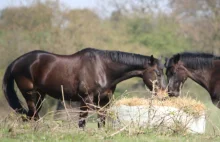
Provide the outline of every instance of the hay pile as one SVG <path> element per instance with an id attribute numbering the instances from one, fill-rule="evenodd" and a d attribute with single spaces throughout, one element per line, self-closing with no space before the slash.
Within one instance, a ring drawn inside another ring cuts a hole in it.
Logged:
<path id="1" fill-rule="evenodd" d="M 198 115 L 199 115 L 203 114 L 205 110 L 205 106 L 199 101 L 193 99 L 189 97 L 176 97 L 168 98 L 164 100 L 160 100 L 155 98 L 156 99 L 149 99 L 133 97 L 134 98 L 123 98 L 115 102 L 115 106 L 125 105 L 130 106 L 145 106 L 149 107 L 150 105 L 153 106 L 161 106 L 174 107 L 184 111 L 185 112 L 189 114 Z"/>

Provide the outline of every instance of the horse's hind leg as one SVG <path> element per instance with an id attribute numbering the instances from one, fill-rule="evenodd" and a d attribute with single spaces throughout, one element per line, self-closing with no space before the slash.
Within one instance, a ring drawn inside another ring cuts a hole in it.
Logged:
<path id="1" fill-rule="evenodd" d="M 45 96 L 45 94 L 39 91 L 37 91 L 33 90 L 33 91 L 26 92 L 23 94 L 25 97 L 29 110 L 27 115 L 29 119 L 31 119 L 38 120 L 39 118 L 39 114 L 38 114 L 40 110 L 42 107 L 42 103 Z"/>
<path id="2" fill-rule="evenodd" d="M 22 94 L 23 95 L 25 99 L 29 110 L 28 111 L 27 115 L 28 119 L 32 119 L 37 120 L 39 117 L 37 111 L 37 109 L 35 103 L 36 97 L 32 90 L 28 91 L 21 90 Z"/>
<path id="3" fill-rule="evenodd" d="M 35 91 L 33 86 L 34 86 L 32 81 L 29 79 L 25 77 L 17 77 L 15 80 L 17 84 L 17 85 L 26 101 L 29 111 L 28 109 L 27 117 L 30 119 L 34 119 L 35 120 L 39 119 L 38 113 L 39 109 L 38 109 L 40 106 L 45 95 L 44 94 L 42 95 L 39 94 Z"/>
<path id="4" fill-rule="evenodd" d="M 38 114 L 42 107 L 44 98 L 46 94 L 41 91 L 38 91 L 38 90 L 34 92 L 36 96 L 35 102 L 34 102 L 36 106 L 36 118 L 39 118 L 39 114 Z"/>

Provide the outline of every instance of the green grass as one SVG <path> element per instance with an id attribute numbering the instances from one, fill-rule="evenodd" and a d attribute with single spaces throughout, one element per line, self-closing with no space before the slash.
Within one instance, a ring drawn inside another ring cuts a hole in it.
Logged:
<path id="1" fill-rule="evenodd" d="M 200 141 L 205 142 L 216 142 L 220 141 L 220 133 L 216 133 L 194 134 L 181 133 L 181 132 L 177 133 L 163 132 L 151 129 L 144 129 L 132 131 L 130 129 L 126 129 L 123 131 L 121 131 L 110 128 L 107 125 L 105 128 L 99 129 L 97 127 L 97 123 L 93 122 L 89 122 L 84 130 L 78 128 L 76 124 L 77 121 L 55 121 L 51 119 L 46 118 L 38 122 L 33 121 L 27 122 L 22 122 L 17 115 L 12 114 L 4 119 L 0 119 L 0 141 L 3 142 L 35 142 L 72 142 L 70 141 L 79 142 L 95 142 L 93 141 L 100 142 L 146 142 L 144 141 L 151 142 L 181 142 L 183 141 L 196 142 Z"/>
<path id="2" fill-rule="evenodd" d="M 180 132 L 176 133 L 165 132 L 161 132 L 157 130 L 147 129 L 140 130 L 135 131 L 131 131 L 127 129 L 113 136 L 110 136 L 118 131 L 107 127 L 102 129 L 97 129 L 97 123 L 93 122 L 96 118 L 94 115 L 90 117 L 89 122 L 85 130 L 78 129 L 76 123 L 77 123 L 77 119 L 69 121 L 63 121 L 59 120 L 57 121 L 53 120 L 51 115 L 48 116 L 41 121 L 37 122 L 22 122 L 17 115 L 12 114 L 5 118 L 0 118 L 0 142 L 31 142 L 29 141 L 38 142 L 72 142 L 70 141 L 79 142 L 89 141 L 94 142 L 94 141 L 99 142 L 146 142 L 183 142 L 187 141 L 192 142 L 196 142 L 200 141 L 205 142 L 220 142 L 220 120 L 219 118 L 220 114 L 220 110 L 214 106 L 211 102 L 205 98 L 209 95 L 203 96 L 198 95 L 194 97 L 198 99 L 204 103 L 208 109 L 207 112 L 207 116 L 206 133 L 201 135 L 202 134 L 188 134 Z M 196 88 L 198 93 L 201 89 Z M 193 98 L 193 94 L 194 93 L 190 93 L 191 95 Z M 193 87 L 198 87 L 197 85 Z M 199 95 L 203 95 L 202 93 Z"/>
<path id="3" fill-rule="evenodd" d="M 129 142 L 141 142 L 146 141 L 151 142 L 159 142 L 176 141 L 174 142 L 181 141 L 179 142 L 186 141 L 194 142 L 201 141 L 205 142 L 216 141 L 220 141 L 220 137 L 216 136 L 206 135 L 160 135 L 156 133 L 152 132 L 141 134 L 132 135 L 128 135 L 128 133 L 124 132 L 121 133 L 110 138 L 107 134 L 111 132 L 103 132 L 103 130 L 92 129 L 80 130 L 73 128 L 73 130 L 69 130 L 68 132 L 54 132 L 51 130 L 41 132 L 41 131 L 15 132 L 9 132 L 9 129 L 1 129 L 1 136 L 0 141 L 2 142 L 6 141 L 10 142 L 17 141 L 28 142 L 32 141 L 45 142 L 65 142 L 72 141 L 76 142 L 89 141 L 94 142 L 92 141 L 97 141 L 104 142 L 102 141 L 111 142 L 111 141 L 118 142 L 124 142 L 122 141 Z"/>

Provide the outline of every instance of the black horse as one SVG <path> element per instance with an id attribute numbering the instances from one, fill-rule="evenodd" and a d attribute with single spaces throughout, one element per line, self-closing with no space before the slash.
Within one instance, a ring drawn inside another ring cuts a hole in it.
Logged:
<path id="1" fill-rule="evenodd" d="M 3 81 L 3 92 L 10 106 L 17 112 L 26 114 L 28 118 L 37 120 L 39 118 L 38 113 L 40 110 L 42 102 L 46 94 L 57 99 L 61 99 L 62 100 L 61 85 L 63 85 L 64 96 L 65 100 L 78 101 L 82 102 L 80 108 L 82 112 L 80 114 L 79 127 L 84 127 L 86 122 L 84 121 L 88 114 L 87 110 L 90 108 L 95 109 L 93 104 L 99 105 L 102 107 L 108 104 L 111 97 L 115 90 L 117 84 L 122 81 L 134 77 L 141 77 L 148 88 L 152 90 L 152 81 L 157 80 L 158 85 L 161 89 L 164 80 L 163 71 L 163 66 L 158 59 L 156 59 L 152 56 L 145 56 L 137 54 L 115 51 L 98 50 L 98 49 L 87 48 L 71 55 L 58 55 L 42 51 L 33 51 L 25 54 L 13 61 L 8 67 L 5 73 Z M 29 110 L 27 111 L 23 108 L 14 90 L 14 79 L 26 102 Z M 105 124 L 105 115 L 101 114 L 98 116 L 100 119 L 99 126 Z"/>
<path id="2" fill-rule="evenodd" d="M 190 78 L 199 84 L 206 89 L 209 93 L 211 97 L 212 102 L 219 108 L 220 108 L 220 103 L 219 105 L 220 97 L 220 57 L 215 56 L 211 54 L 203 53 L 189 53 L 185 52 L 185 53 L 176 54 L 171 58 L 167 60 L 165 64 L 166 68 L 166 73 L 168 80 L 169 84 L 168 85 L 168 91 L 170 96 L 179 96 L 179 93 L 182 86 L 188 77 Z"/>

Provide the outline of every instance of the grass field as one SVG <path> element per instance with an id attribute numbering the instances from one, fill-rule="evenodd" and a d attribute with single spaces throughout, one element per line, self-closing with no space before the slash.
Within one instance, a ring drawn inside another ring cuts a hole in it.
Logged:
<path id="1" fill-rule="evenodd" d="M 107 127 L 100 129 L 97 128 L 96 117 L 94 114 L 90 115 L 89 122 L 84 130 L 77 128 L 77 121 L 78 117 L 75 115 L 76 118 L 67 121 L 59 120 L 53 120 L 53 113 L 49 113 L 46 117 L 37 122 L 33 121 L 27 122 L 22 121 L 19 115 L 12 113 L 6 116 L 1 115 L 0 122 L 0 142 L 30 142 L 34 141 L 39 142 L 79 142 L 87 142 L 91 141 L 104 142 L 163 142 L 196 142 L 200 141 L 205 142 L 220 142 L 220 127 L 219 110 L 214 106 L 210 103 L 204 104 L 208 107 L 207 114 L 206 134 L 189 134 L 181 131 L 173 132 L 159 131 L 155 129 L 143 129 L 131 130 L 127 128 L 122 131 L 118 129 L 112 129 L 111 127 Z"/>
<path id="2" fill-rule="evenodd" d="M 14 142 L 18 141 L 27 142 L 35 141 L 40 142 L 64 142 L 75 141 L 73 142 L 80 141 L 78 142 L 87 141 L 97 141 L 104 142 L 102 141 L 109 142 L 124 142 L 122 141 L 129 142 L 143 141 L 152 142 L 168 142 L 166 141 L 185 142 L 187 141 L 192 142 L 196 142 L 200 141 L 205 142 L 209 142 L 211 141 L 216 142 L 220 141 L 220 136 L 216 135 L 206 134 L 202 135 L 194 134 L 179 134 L 159 133 L 152 130 L 144 130 L 140 132 L 134 132 L 129 134 L 128 130 L 123 131 L 115 135 L 116 130 L 113 130 L 105 128 L 101 129 L 95 128 L 97 124 L 93 123 L 89 123 L 86 129 L 84 130 L 79 129 L 69 123 L 65 123 L 57 121 L 47 121 L 49 120 L 41 122 L 30 122 L 26 123 L 20 122 L 15 124 L 7 122 L 1 122 L 0 137 L 1 142 Z M 114 137 L 110 135 L 115 134 Z"/>
<path id="3" fill-rule="evenodd" d="M 96 115 L 93 113 L 89 115 L 88 124 L 84 130 L 77 128 L 77 118 L 66 120 L 53 120 L 53 113 L 49 113 L 45 116 L 39 121 L 35 122 L 35 121 L 24 122 L 21 120 L 21 116 L 13 113 L 11 113 L 8 115 L 0 118 L 0 142 L 15 142 L 19 141 L 26 142 L 30 142 L 34 141 L 39 142 L 84 142 L 84 141 L 89 142 L 89 141 L 94 142 L 140 142 L 188 142 L 196 142 L 200 141 L 205 142 L 220 142 L 220 134 L 219 125 L 220 119 L 217 120 L 216 115 L 218 111 L 214 106 L 209 106 L 215 108 L 208 111 L 206 133 L 204 134 L 190 134 L 185 132 L 179 131 L 160 131 L 156 129 L 135 129 L 129 128 L 121 129 L 113 129 L 108 125 L 104 128 L 98 129 L 96 121 Z"/>

